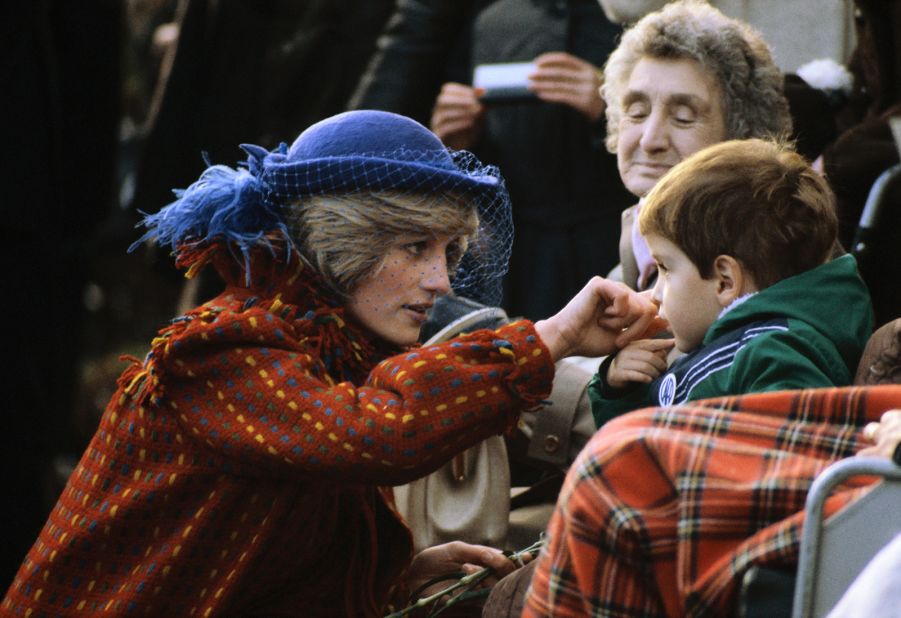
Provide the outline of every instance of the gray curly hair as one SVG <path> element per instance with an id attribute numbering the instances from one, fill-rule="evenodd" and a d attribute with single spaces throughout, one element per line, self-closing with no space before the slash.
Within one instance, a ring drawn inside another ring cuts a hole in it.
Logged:
<path id="1" fill-rule="evenodd" d="M 606 101 L 607 133 L 606 144 L 609 151 L 616 153 L 625 89 L 633 69 L 643 57 L 694 60 L 711 73 L 720 85 L 728 139 L 787 137 L 792 129 L 788 103 L 783 90 L 783 75 L 775 63 L 768 47 L 758 32 L 745 23 L 728 17 L 705 2 L 697 0 L 679 0 L 645 16 L 623 34 L 621 42 L 605 63 L 602 95 Z"/>

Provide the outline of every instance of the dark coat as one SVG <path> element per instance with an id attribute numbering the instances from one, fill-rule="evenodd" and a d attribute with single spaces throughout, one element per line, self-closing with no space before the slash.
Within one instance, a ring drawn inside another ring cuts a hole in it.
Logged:
<path id="1" fill-rule="evenodd" d="M 49 505 L 44 492 L 55 495 L 51 482 L 54 456 L 84 447 L 70 415 L 78 376 L 78 362 L 86 343 L 81 339 L 84 311 L 83 298 L 96 229 L 114 206 L 120 85 L 119 54 L 123 33 L 124 3 L 112 0 L 83 3 L 32 0 L 28 2 L 5 2 L 0 13 L 0 83 L 5 111 L 2 120 L 4 152 L 0 166 L 0 182 L 3 186 L 2 221 L 4 280 L 11 297 L 3 309 L 5 366 L 3 403 L 4 437 L 0 445 L 5 495 L 4 535 L 0 547 L 0 587 L 8 582 L 41 526 Z"/>
<path id="2" fill-rule="evenodd" d="M 432 107 L 443 83 L 450 81 L 467 83 L 471 80 L 470 52 L 473 19 L 482 9 L 491 4 L 494 0 L 398 0 L 395 11 L 377 42 L 377 48 L 348 105 L 348 109 L 377 109 L 391 111 L 411 117 L 425 125 L 429 124 Z"/>
<path id="3" fill-rule="evenodd" d="M 888 120 L 901 112 L 901 0 L 855 0 L 860 17 L 855 21 L 858 41 L 849 66 L 855 78 L 855 90 L 847 106 L 839 116 L 839 127 L 845 129 L 823 153 L 823 169 L 837 196 L 840 222 L 840 239 L 845 248 L 857 254 L 861 274 L 870 288 L 878 326 L 901 315 L 901 288 L 897 284 L 901 275 L 901 175 L 886 185 L 885 197 L 865 248 L 859 247 L 855 241 L 857 226 L 873 184 L 883 172 L 899 163 L 899 147 L 892 135 Z"/>
<path id="4" fill-rule="evenodd" d="M 515 232 L 514 249 L 506 289 L 506 308 L 513 314 L 522 314 L 535 319 L 546 317 L 561 308 L 593 274 L 605 275 L 617 262 L 620 214 L 634 199 L 621 184 L 614 157 L 603 147 L 606 128 L 603 118 L 594 124 L 573 109 L 562 105 L 534 101 L 490 106 L 485 116 L 485 129 L 478 150 L 483 160 L 499 165 L 507 181 L 513 203 Z M 602 68 L 621 29 L 607 21 L 596 1 L 498 0 L 479 14 L 473 30 L 472 66 L 493 62 L 530 61 L 546 51 L 566 51 Z"/>

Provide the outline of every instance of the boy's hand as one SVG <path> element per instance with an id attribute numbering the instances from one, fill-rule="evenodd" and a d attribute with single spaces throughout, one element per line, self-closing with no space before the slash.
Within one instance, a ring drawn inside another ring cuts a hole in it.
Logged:
<path id="1" fill-rule="evenodd" d="M 607 382 L 613 389 L 621 389 L 632 383 L 649 383 L 661 375 L 667 368 L 667 354 L 674 347 L 675 339 L 641 339 L 630 343 L 616 354 L 608 369 Z"/>

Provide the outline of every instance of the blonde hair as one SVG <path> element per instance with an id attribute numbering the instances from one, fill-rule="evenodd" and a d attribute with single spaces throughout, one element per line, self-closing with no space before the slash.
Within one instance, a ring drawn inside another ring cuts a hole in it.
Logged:
<path id="1" fill-rule="evenodd" d="M 723 141 L 696 153 L 671 169 L 648 194 L 639 214 L 639 230 L 644 235 L 657 235 L 673 243 L 688 256 L 704 279 L 710 278 L 715 257 L 730 254 L 747 269 L 760 289 L 824 263 L 829 257 L 837 240 L 837 219 L 835 197 L 826 181 L 812 169 L 806 160 L 783 143 L 757 139 Z"/>
<path id="2" fill-rule="evenodd" d="M 313 196 L 290 205 L 286 209 L 289 231 L 300 252 L 334 291 L 344 298 L 348 297 L 362 280 L 377 273 L 382 268 L 386 255 L 402 235 L 459 236 L 460 241 L 449 246 L 448 271 L 452 276 L 469 243 L 475 238 L 479 224 L 475 205 L 453 195 L 427 196 L 388 192 L 360 192 L 351 194 Z"/>
<path id="3" fill-rule="evenodd" d="M 605 63 L 602 91 L 606 103 L 607 131 L 606 145 L 610 152 L 616 153 L 623 100 L 628 81 L 635 66 L 643 57 L 693 60 L 714 77 L 721 91 L 727 138 L 733 139 L 755 137 L 785 137 L 791 130 L 791 119 L 783 85 L 783 76 L 761 36 L 747 24 L 728 17 L 705 2 L 694 0 L 670 2 L 660 10 L 648 14 L 624 33 L 620 43 Z"/>

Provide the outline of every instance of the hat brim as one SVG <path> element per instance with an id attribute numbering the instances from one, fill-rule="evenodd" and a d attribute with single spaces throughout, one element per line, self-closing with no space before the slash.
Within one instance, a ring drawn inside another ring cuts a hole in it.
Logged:
<path id="1" fill-rule="evenodd" d="M 402 190 L 414 193 L 427 193 L 449 191 L 465 194 L 500 188 L 502 184 L 499 173 L 490 173 L 497 168 L 488 167 L 482 168 L 479 173 L 469 173 L 456 167 L 449 168 L 428 162 L 401 160 L 375 156 L 350 156 L 346 157 L 331 157 L 292 162 L 270 164 L 266 172 L 265 184 L 270 197 L 280 201 L 314 195 L 364 191 L 379 191 Z"/>

